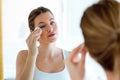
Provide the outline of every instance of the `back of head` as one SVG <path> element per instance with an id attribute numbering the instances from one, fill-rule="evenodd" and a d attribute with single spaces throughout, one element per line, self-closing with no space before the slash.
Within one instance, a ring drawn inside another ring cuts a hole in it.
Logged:
<path id="1" fill-rule="evenodd" d="M 83 32 L 84 37 L 85 41 L 85 44 L 89 51 L 91 56 L 101 64 L 105 70 L 114 71 L 118 76 L 116 80 L 120 80 L 120 6 L 118 2 L 114 0 L 101 0 L 101 1 L 95 4 L 90 7 L 85 11 L 83 16 L 81 20 L 81 24 L 80 25 Z"/>

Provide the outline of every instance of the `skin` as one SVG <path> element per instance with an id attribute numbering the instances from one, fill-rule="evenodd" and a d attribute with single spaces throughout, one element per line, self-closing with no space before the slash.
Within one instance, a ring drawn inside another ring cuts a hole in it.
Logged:
<path id="1" fill-rule="evenodd" d="M 57 48 L 55 45 L 55 44 L 57 37 L 58 33 L 57 32 L 57 26 L 53 16 L 50 12 L 45 12 L 47 13 L 43 13 L 37 16 L 34 21 L 34 25 L 40 28 L 38 28 L 33 31 L 31 31 L 31 32 L 27 39 L 26 38 L 27 47 L 28 45 L 28 50 L 24 50 L 20 51 L 17 57 L 16 66 L 16 80 L 33 80 L 34 71 L 35 65 L 36 65 L 39 70 L 50 73 L 58 72 L 63 70 L 65 66 L 64 64 L 64 60 L 61 49 Z M 37 47 L 36 44 L 37 40 L 40 44 L 41 45 Z M 49 36 L 50 34 L 54 34 L 54 36 L 50 37 Z"/>
<path id="2" fill-rule="evenodd" d="M 67 60 L 66 61 L 67 66 L 71 77 L 71 80 L 84 80 L 85 68 L 85 62 L 86 54 L 88 51 L 88 50 L 85 46 L 84 44 L 81 44 L 73 50 L 70 54 Z M 105 70 L 108 80 L 115 80 L 115 77 L 113 72 L 106 70 Z M 78 54 L 81 54 L 81 58 L 78 57 Z"/>
<path id="3" fill-rule="evenodd" d="M 85 59 L 87 51 L 88 51 L 84 44 L 81 44 L 73 50 L 70 54 L 67 60 L 66 61 L 67 66 L 71 77 L 71 80 L 84 80 L 85 66 Z M 81 55 L 81 57 L 77 56 L 80 55 Z"/>

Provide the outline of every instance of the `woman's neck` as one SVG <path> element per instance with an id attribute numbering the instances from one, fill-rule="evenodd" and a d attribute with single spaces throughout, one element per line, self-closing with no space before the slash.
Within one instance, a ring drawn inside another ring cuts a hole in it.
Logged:
<path id="1" fill-rule="evenodd" d="M 109 80 L 114 80 L 114 73 L 110 71 L 106 70 L 107 78 Z"/>
<path id="2" fill-rule="evenodd" d="M 55 45 L 55 44 L 42 45 L 42 43 L 38 48 L 39 55 L 42 57 L 46 58 L 50 57 L 49 58 L 53 56 L 54 56 L 54 55 L 58 49 Z"/>

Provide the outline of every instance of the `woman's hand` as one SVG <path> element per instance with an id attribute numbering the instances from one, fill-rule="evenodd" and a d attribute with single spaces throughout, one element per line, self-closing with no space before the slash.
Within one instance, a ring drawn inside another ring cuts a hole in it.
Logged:
<path id="1" fill-rule="evenodd" d="M 85 58 L 87 51 L 87 49 L 84 44 L 82 44 L 80 45 L 71 52 L 70 55 L 66 61 L 67 66 L 70 73 L 71 79 L 72 80 L 84 80 L 85 66 Z"/>
<path id="2" fill-rule="evenodd" d="M 38 52 L 37 48 L 36 43 L 40 37 L 40 36 L 42 32 L 42 30 L 38 27 L 36 27 L 34 31 L 31 32 L 31 33 L 26 40 L 26 41 L 28 48 L 29 53 L 32 53 L 33 55 L 38 53 Z"/>

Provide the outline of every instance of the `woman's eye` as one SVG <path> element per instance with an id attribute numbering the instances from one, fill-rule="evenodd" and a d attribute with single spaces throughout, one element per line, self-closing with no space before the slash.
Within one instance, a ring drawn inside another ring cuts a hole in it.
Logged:
<path id="1" fill-rule="evenodd" d="M 53 21 L 49 24 L 54 25 L 55 25 L 55 22 Z"/>
<path id="2" fill-rule="evenodd" d="M 40 26 L 40 28 L 44 28 L 46 26 Z"/>

